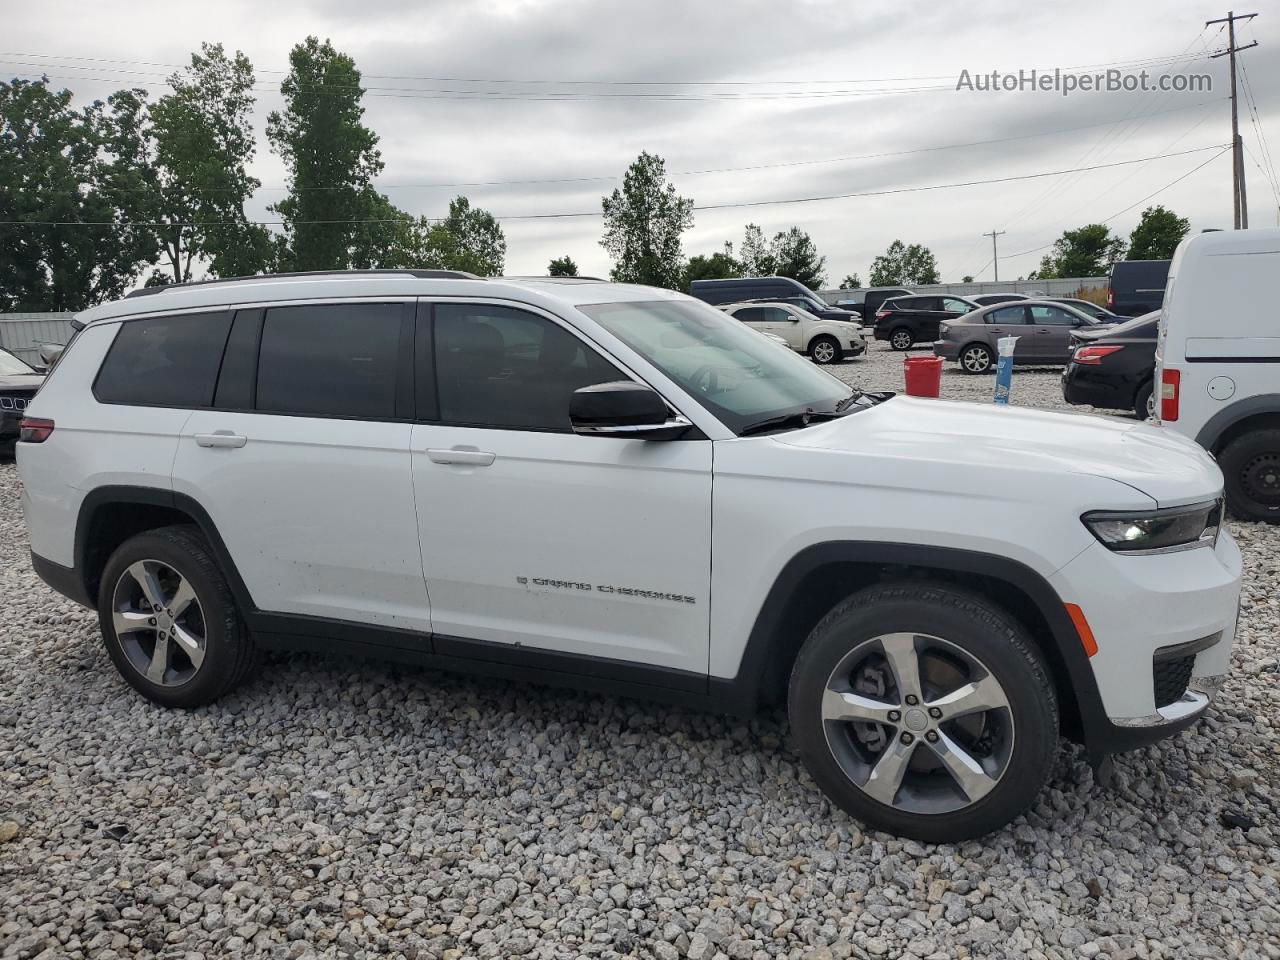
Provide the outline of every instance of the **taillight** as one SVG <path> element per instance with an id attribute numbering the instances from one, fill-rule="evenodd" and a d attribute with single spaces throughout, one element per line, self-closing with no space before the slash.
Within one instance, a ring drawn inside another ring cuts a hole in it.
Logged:
<path id="1" fill-rule="evenodd" d="M 890 314 L 890 311 L 886 309 L 881 309 L 876 312 L 876 320 L 882 319 Z"/>
<path id="2" fill-rule="evenodd" d="M 1179 407 L 1180 370 L 1165 368 L 1162 372 L 1162 378 L 1160 388 L 1160 420 L 1172 422 L 1178 419 Z"/>
<path id="3" fill-rule="evenodd" d="M 42 443 L 54 432 L 55 424 L 53 420 L 26 417 L 21 419 L 19 423 L 19 441 L 26 443 Z"/>
<path id="4" fill-rule="evenodd" d="M 1109 287 L 1107 290 L 1107 305 L 1109 308 L 1115 306 L 1115 298 L 1113 290 Z"/>
<path id="5" fill-rule="evenodd" d="M 1123 345 L 1114 345 L 1112 346 L 1086 346 L 1077 348 L 1072 359 L 1077 363 L 1092 365 L 1099 365 L 1102 358 L 1123 349 Z"/>

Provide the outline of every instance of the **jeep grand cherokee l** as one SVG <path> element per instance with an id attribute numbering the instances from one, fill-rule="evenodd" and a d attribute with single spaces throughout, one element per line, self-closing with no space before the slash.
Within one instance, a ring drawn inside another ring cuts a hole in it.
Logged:
<path id="1" fill-rule="evenodd" d="M 154 703 L 181 708 L 210 703 L 243 682 L 265 648 L 345 651 L 667 700 L 749 716 L 760 704 L 786 702 L 797 749 L 818 785 L 840 806 L 873 826 L 924 840 L 953 841 L 996 830 L 1030 806 L 1051 772 L 1060 733 L 1103 755 L 1165 737 L 1202 716 L 1227 672 L 1240 587 L 1241 554 L 1221 522 L 1222 473 L 1194 442 L 1153 427 L 1047 412 L 859 392 L 702 302 L 667 290 L 582 280 L 488 280 L 436 270 L 281 276 L 157 288 L 80 313 L 81 329 L 24 418 L 18 456 L 34 567 L 51 586 L 97 610 L 107 651 L 125 680 Z"/>

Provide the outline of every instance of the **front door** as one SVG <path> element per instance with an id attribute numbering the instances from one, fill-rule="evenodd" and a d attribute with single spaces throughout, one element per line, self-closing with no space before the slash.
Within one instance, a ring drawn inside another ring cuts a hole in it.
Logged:
<path id="1" fill-rule="evenodd" d="M 609 669 L 601 660 L 619 660 L 705 675 L 707 668 L 710 594 L 711 441 L 703 440 L 652 441 L 576 435 L 570 430 L 568 412 L 572 391 L 594 383 L 633 379 L 573 331 L 550 317 L 522 309 L 482 303 L 439 303 L 420 307 L 416 342 L 420 421 L 412 432 L 413 479 L 426 584 L 431 600 L 437 653 L 510 659 L 514 647 L 562 656 L 538 661 L 589 673 Z"/>
<path id="2" fill-rule="evenodd" d="M 1031 323 L 1034 329 L 1035 360 L 1040 362 L 1065 364 L 1070 356 L 1070 335 L 1077 322 L 1077 318 L 1067 310 L 1056 306 L 1034 305 L 1028 307 Z"/>

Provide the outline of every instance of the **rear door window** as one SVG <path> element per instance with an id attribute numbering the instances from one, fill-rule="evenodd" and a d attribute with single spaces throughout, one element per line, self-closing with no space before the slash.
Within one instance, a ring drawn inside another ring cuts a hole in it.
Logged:
<path id="1" fill-rule="evenodd" d="M 1010 306 L 995 309 L 986 314 L 986 323 L 1002 325 L 1024 325 L 1026 321 L 1025 307 L 1019 306 Z"/>
<path id="2" fill-rule="evenodd" d="M 231 323 L 231 313 L 200 313 L 123 321 L 94 383 L 93 394 L 102 403 L 192 408 L 209 407 L 212 403 L 216 380 Z"/>

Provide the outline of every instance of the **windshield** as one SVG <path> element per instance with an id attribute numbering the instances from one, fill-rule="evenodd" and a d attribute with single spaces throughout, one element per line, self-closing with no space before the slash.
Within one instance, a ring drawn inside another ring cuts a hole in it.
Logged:
<path id="1" fill-rule="evenodd" d="M 701 303 L 684 301 L 649 301 L 581 305 L 577 308 L 632 348 L 700 402 L 729 428 L 738 434 L 761 421 L 791 414 L 830 414 L 843 410 L 856 391 L 790 350 L 786 350 L 718 310 Z"/>
<path id="2" fill-rule="evenodd" d="M 4 350 L 0 350 L 0 375 L 28 375 L 36 373 L 34 369 L 17 357 Z"/>

